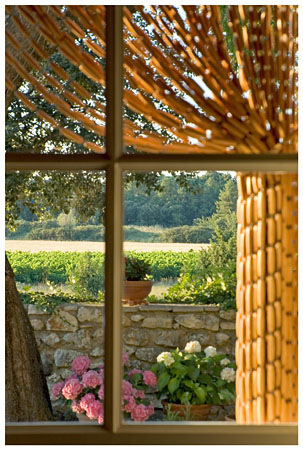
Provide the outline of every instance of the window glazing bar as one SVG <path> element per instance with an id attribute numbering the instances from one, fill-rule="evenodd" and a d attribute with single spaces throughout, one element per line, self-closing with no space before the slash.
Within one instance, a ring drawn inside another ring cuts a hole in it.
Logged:
<path id="1" fill-rule="evenodd" d="M 93 153 L 87 154 L 72 154 L 68 155 L 56 154 L 45 154 L 23 153 L 7 153 L 5 159 L 5 165 L 6 171 L 25 170 L 61 170 L 59 171 L 68 170 L 104 170 L 108 165 L 109 159 L 107 155 L 101 155 Z"/>
<path id="2" fill-rule="evenodd" d="M 121 165 L 121 170 L 144 170 L 148 171 L 157 170 L 215 170 L 273 172 L 273 171 L 290 172 L 298 172 L 298 154 L 266 154 L 210 155 L 196 155 L 192 154 L 182 155 L 146 154 L 125 155 L 116 153 L 111 156 L 107 155 L 88 154 L 62 155 L 56 154 L 50 155 L 26 153 L 10 153 L 6 155 L 6 170 L 86 170 L 104 170 L 109 166 L 109 162 L 114 160 Z M 113 145 L 116 150 L 119 146 Z M 117 137 L 114 132 L 115 140 Z"/>
<path id="3" fill-rule="evenodd" d="M 276 171 L 291 172 L 298 172 L 298 154 L 260 154 L 210 155 L 196 155 L 192 154 L 184 155 L 179 155 L 149 154 L 147 155 L 123 155 L 119 162 L 123 170 L 144 170 L 148 171 L 173 170 L 182 170 L 186 171 L 195 170 L 247 171 L 270 172 Z"/>
<path id="4" fill-rule="evenodd" d="M 104 425 L 106 430 L 113 432 L 117 431 L 121 422 L 121 387 L 122 375 L 121 352 L 121 297 L 123 237 L 122 230 L 123 221 L 122 208 L 122 173 L 116 162 L 121 156 L 123 151 L 122 97 L 123 87 L 123 75 L 122 71 L 123 47 L 122 6 L 106 6 L 106 46 L 107 52 L 106 63 L 106 151 L 109 158 L 106 174 L 106 227 L 105 240 L 106 244 L 105 281 L 105 394 L 105 414 Z"/>

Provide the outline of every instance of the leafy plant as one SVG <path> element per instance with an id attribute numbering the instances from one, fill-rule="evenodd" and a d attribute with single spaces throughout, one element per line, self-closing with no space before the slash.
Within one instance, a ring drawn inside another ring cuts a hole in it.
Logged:
<path id="1" fill-rule="evenodd" d="M 104 263 L 103 259 L 98 258 L 90 252 L 83 252 L 79 258 L 75 266 L 68 269 L 69 283 L 73 290 L 78 294 L 83 296 L 88 295 L 98 297 L 99 293 L 104 291 Z"/>
<path id="2" fill-rule="evenodd" d="M 201 344 L 197 341 L 193 341 L 186 344 L 185 348 L 182 352 L 178 348 L 170 352 L 164 352 L 157 356 L 157 362 L 152 367 L 152 371 L 157 375 L 158 398 L 162 397 L 166 398 L 169 403 L 173 403 L 185 405 L 191 405 L 214 404 L 214 405 L 231 403 L 235 401 L 235 373 L 236 365 L 228 358 L 226 354 L 217 354 L 216 349 L 210 346 L 201 351 Z"/>
<path id="3" fill-rule="evenodd" d="M 125 280 L 132 281 L 140 281 L 145 280 L 149 278 L 151 272 L 151 268 L 149 263 L 148 263 L 142 259 L 130 256 L 125 256 L 124 260 L 125 262 Z"/>
<path id="4" fill-rule="evenodd" d="M 73 373 L 63 381 L 55 384 L 52 389 L 52 396 L 71 408 L 73 412 L 87 416 L 91 420 L 98 420 L 98 424 L 103 424 L 104 418 L 104 366 L 91 367 L 91 360 L 86 356 L 82 355 L 76 357 L 72 363 L 72 367 Z M 153 373 L 149 371 L 134 370 L 130 371 L 125 366 L 128 360 L 128 354 L 123 352 L 122 359 L 122 363 L 124 367 L 124 375 L 121 392 L 121 398 L 125 417 L 139 422 L 147 420 L 150 416 L 154 414 L 154 408 L 152 402 L 146 398 L 144 392 L 148 387 L 156 385 L 156 379 Z"/>

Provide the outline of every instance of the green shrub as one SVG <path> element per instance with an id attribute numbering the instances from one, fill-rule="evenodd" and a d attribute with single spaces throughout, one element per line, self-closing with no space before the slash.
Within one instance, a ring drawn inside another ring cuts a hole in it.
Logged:
<path id="1" fill-rule="evenodd" d="M 214 231 L 210 228 L 205 228 L 197 226 L 190 226 L 186 225 L 184 226 L 171 228 L 164 231 L 161 235 L 159 239 L 161 242 L 182 243 L 208 243 Z"/>
<path id="2" fill-rule="evenodd" d="M 83 252 L 62 252 L 58 251 L 50 252 L 40 252 L 34 253 L 17 251 L 19 252 L 7 252 L 8 257 L 15 275 L 17 281 L 22 283 L 31 284 L 48 281 L 47 280 L 57 283 L 66 283 L 70 275 L 72 270 L 76 265 L 78 260 L 82 258 Z M 125 254 L 142 259 L 152 266 L 151 276 L 156 281 L 163 279 L 178 278 L 185 269 L 183 268 L 191 266 L 193 273 L 199 258 L 199 253 L 194 251 L 180 252 L 167 251 L 139 252 L 132 251 Z M 88 252 L 101 262 L 104 260 L 104 254 L 101 252 Z"/>
<path id="3" fill-rule="evenodd" d="M 68 266 L 67 271 L 69 284 L 76 294 L 85 296 L 86 295 L 94 297 L 98 297 L 99 293 L 104 290 L 104 259 L 103 254 L 97 254 L 90 252 L 83 252 L 74 266 Z"/>
<path id="4" fill-rule="evenodd" d="M 26 239 L 27 234 L 32 230 L 34 226 L 37 222 L 31 222 L 23 220 L 17 220 L 15 226 L 16 224 L 16 228 L 15 231 L 10 231 L 10 230 L 6 228 L 5 231 L 5 235 L 6 239 Z"/>
<path id="5" fill-rule="evenodd" d="M 160 234 L 155 232 L 147 231 L 143 231 L 133 226 L 125 226 L 123 227 L 124 233 L 124 240 L 126 241 L 141 242 L 159 242 L 159 238 Z"/>
<path id="6" fill-rule="evenodd" d="M 24 291 L 19 292 L 21 299 L 24 304 L 33 304 L 41 310 L 50 314 L 54 312 L 58 306 L 63 304 L 80 303 L 100 303 L 104 302 L 104 297 L 102 293 L 100 294 L 98 298 L 85 296 L 84 297 L 70 294 L 66 294 L 61 291 L 54 293 L 50 294 L 43 292 L 32 292 L 24 290 Z"/>
<path id="7" fill-rule="evenodd" d="M 72 240 L 77 241 L 94 241 L 92 242 L 104 241 L 104 234 L 105 236 L 104 226 L 100 225 L 79 225 L 74 228 L 72 232 Z"/>
<path id="8" fill-rule="evenodd" d="M 151 303 L 161 303 L 196 304 L 211 304 L 220 305 L 224 309 L 235 309 L 236 305 L 234 292 L 230 290 L 221 277 L 215 278 L 210 277 L 203 281 L 198 279 L 194 280 L 188 274 L 181 277 L 178 283 L 168 289 L 168 292 L 164 293 L 159 297 L 149 296 L 148 299 Z"/>

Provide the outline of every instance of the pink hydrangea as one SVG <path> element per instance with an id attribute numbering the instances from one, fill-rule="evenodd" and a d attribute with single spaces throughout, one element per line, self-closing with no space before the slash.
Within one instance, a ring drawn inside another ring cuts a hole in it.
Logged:
<path id="1" fill-rule="evenodd" d="M 99 371 L 100 375 L 104 378 L 104 365 L 100 365 L 96 367 L 100 370 Z"/>
<path id="2" fill-rule="evenodd" d="M 72 366 L 72 370 L 77 374 L 81 375 L 89 368 L 90 364 L 91 363 L 89 358 L 86 356 L 77 356 L 73 361 Z"/>
<path id="3" fill-rule="evenodd" d="M 76 400 L 73 400 L 72 405 L 72 411 L 78 414 L 84 413 L 85 411 L 85 410 L 81 408 L 80 404 L 78 404 Z"/>
<path id="4" fill-rule="evenodd" d="M 127 401 L 127 402 L 124 406 L 124 410 L 129 413 L 131 413 L 134 409 L 136 406 L 136 402 L 134 398 L 135 397 L 130 396 Z"/>
<path id="5" fill-rule="evenodd" d="M 157 382 L 157 379 L 154 373 L 150 371 L 144 371 L 143 375 L 143 379 L 145 384 L 153 387 L 156 386 Z"/>
<path id="6" fill-rule="evenodd" d="M 122 382 L 122 392 L 123 396 L 129 396 L 133 394 L 133 390 L 134 391 L 131 383 L 123 379 Z"/>
<path id="7" fill-rule="evenodd" d="M 150 416 L 154 414 L 154 407 L 152 403 L 150 403 L 146 408 L 149 415 Z"/>
<path id="8" fill-rule="evenodd" d="M 104 385 L 101 385 L 100 389 L 98 391 L 98 395 L 99 399 L 103 400 L 104 398 Z"/>
<path id="9" fill-rule="evenodd" d="M 144 391 L 140 390 L 138 390 L 134 389 L 133 396 L 134 394 L 134 397 L 143 399 L 145 396 Z"/>
<path id="10" fill-rule="evenodd" d="M 98 423 L 102 425 L 104 422 L 104 415 L 100 415 L 99 417 L 98 415 Z"/>
<path id="11" fill-rule="evenodd" d="M 103 379 L 102 377 L 97 371 L 93 370 L 89 370 L 89 371 L 83 374 L 82 379 L 82 383 L 84 387 L 90 387 L 94 388 L 103 383 Z"/>
<path id="12" fill-rule="evenodd" d="M 98 400 L 93 400 L 91 403 L 90 401 L 86 410 L 86 414 L 89 419 L 96 419 L 100 416 L 103 416 L 104 414 L 104 405 Z"/>
<path id="13" fill-rule="evenodd" d="M 62 388 L 64 387 L 65 383 L 66 382 L 60 382 L 56 383 L 53 387 L 51 392 L 52 394 L 55 398 L 59 397 L 62 393 Z"/>
<path id="14" fill-rule="evenodd" d="M 140 422 L 147 420 L 150 415 L 149 413 L 150 411 L 147 407 L 142 404 L 138 404 L 140 405 L 136 405 L 136 407 L 132 410 L 131 414 L 131 418 L 135 421 Z"/>
<path id="15" fill-rule="evenodd" d="M 68 381 L 66 381 L 64 386 L 62 390 L 62 392 L 63 396 L 67 399 L 71 399 L 72 400 L 76 398 L 82 391 L 83 387 L 79 380 L 77 379 L 72 379 Z"/>
<path id="16" fill-rule="evenodd" d="M 126 352 L 122 352 L 122 364 L 123 366 L 126 365 L 127 361 L 128 363 L 129 358 L 128 354 Z"/>
<path id="17" fill-rule="evenodd" d="M 87 410 L 90 404 L 94 401 L 95 401 L 95 395 L 91 393 L 87 393 L 81 398 L 80 402 L 80 406 L 84 411 L 88 411 Z"/>
<path id="18" fill-rule="evenodd" d="M 128 374 L 131 379 L 133 375 L 137 373 L 142 374 L 143 372 L 142 370 L 138 369 L 134 368 L 136 369 L 132 369 L 131 372 L 130 370 Z"/>

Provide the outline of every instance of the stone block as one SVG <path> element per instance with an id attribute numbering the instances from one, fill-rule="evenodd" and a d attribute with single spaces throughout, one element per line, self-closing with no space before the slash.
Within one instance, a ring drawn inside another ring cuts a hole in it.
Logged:
<path id="1" fill-rule="evenodd" d="M 169 312 L 173 311 L 173 305 L 157 304 L 150 304 L 146 305 L 141 305 L 138 307 L 139 311 L 150 311 L 148 312 L 155 311 L 164 311 Z"/>
<path id="2" fill-rule="evenodd" d="M 187 334 L 181 339 L 180 346 L 181 349 L 185 349 L 184 348 L 187 342 L 194 341 L 198 341 L 203 349 L 208 346 L 211 345 L 213 346 L 215 342 L 215 333 L 214 333 L 210 331 L 206 331 L 202 333 L 195 333 Z"/>
<path id="3" fill-rule="evenodd" d="M 86 329 L 82 329 L 74 333 L 68 333 L 63 336 L 63 340 L 67 343 L 72 345 L 77 348 L 89 348 L 91 342 L 89 333 Z"/>
<path id="4" fill-rule="evenodd" d="M 78 311 L 77 317 L 80 323 L 81 322 L 89 322 L 102 323 L 103 319 L 102 310 L 93 306 L 81 306 Z"/>
<path id="5" fill-rule="evenodd" d="M 139 322 L 144 319 L 145 316 L 141 314 L 136 314 L 131 316 L 131 321 L 135 322 Z"/>
<path id="6" fill-rule="evenodd" d="M 134 312 L 138 311 L 138 306 L 123 306 L 122 308 L 122 312 L 125 313 L 130 312 L 134 313 Z"/>
<path id="7" fill-rule="evenodd" d="M 44 328 L 44 324 L 42 320 L 36 319 L 30 319 L 31 324 L 33 329 L 39 331 L 37 330 L 42 330 Z"/>
<path id="8" fill-rule="evenodd" d="M 234 330 L 236 329 L 236 325 L 235 322 L 229 322 L 221 321 L 220 324 L 220 328 L 224 330 Z"/>
<path id="9" fill-rule="evenodd" d="M 69 331 L 76 331 L 78 327 L 78 322 L 76 318 L 72 315 L 69 313 L 65 311 L 59 310 L 54 313 L 48 320 L 46 324 L 46 329 L 48 330 Z"/>
<path id="10" fill-rule="evenodd" d="M 157 333 L 154 339 L 155 344 L 170 347 L 174 347 L 174 348 L 180 345 L 180 333 L 179 333 L 175 331 L 163 331 Z"/>
<path id="11" fill-rule="evenodd" d="M 104 335 L 104 328 L 102 327 L 103 328 L 98 328 L 92 335 L 92 337 L 98 341 L 103 341 Z"/>
<path id="12" fill-rule="evenodd" d="M 57 349 L 54 354 L 54 358 L 55 364 L 58 367 L 71 367 L 72 362 L 76 356 L 78 356 L 82 354 L 82 353 L 73 350 L 69 350 L 61 348 L 62 349 Z"/>
<path id="13" fill-rule="evenodd" d="M 49 354 L 45 352 L 40 353 L 40 354 L 43 370 L 44 375 L 47 376 L 51 375 L 52 374 L 53 364 L 53 360 Z"/>
<path id="14" fill-rule="evenodd" d="M 219 315 L 221 319 L 229 321 L 235 321 L 236 319 L 236 311 L 234 310 L 229 310 L 227 311 L 220 311 Z"/>
<path id="15" fill-rule="evenodd" d="M 31 315 L 47 315 L 48 313 L 37 307 L 35 305 L 29 304 L 28 307 L 28 314 Z"/>
<path id="16" fill-rule="evenodd" d="M 175 317 L 175 321 L 185 328 L 194 329 L 205 329 L 215 331 L 219 331 L 219 319 L 216 315 L 212 314 L 204 313 L 206 314 L 195 315 L 197 314 L 181 314 Z"/>
<path id="17" fill-rule="evenodd" d="M 52 385 L 62 380 L 61 379 L 61 378 L 59 374 L 55 373 L 51 374 L 51 375 L 47 377 L 47 382 Z"/>
<path id="18" fill-rule="evenodd" d="M 225 333 L 217 333 L 216 336 L 216 345 L 219 346 L 225 345 L 230 342 L 231 336 Z"/>
<path id="19" fill-rule="evenodd" d="M 155 363 L 157 359 L 157 357 L 161 352 L 159 349 L 151 347 L 145 347 L 138 349 L 137 349 L 135 353 L 136 358 L 137 358 L 142 361 L 146 361 L 151 363 Z"/>
<path id="20" fill-rule="evenodd" d="M 91 356 L 99 357 L 104 355 L 104 348 L 100 346 L 99 347 L 95 347 L 90 353 Z"/>
<path id="21" fill-rule="evenodd" d="M 173 324 L 173 319 L 168 317 L 159 317 L 156 316 L 152 317 L 148 317 L 143 320 L 142 324 L 142 328 L 172 328 Z"/>
<path id="22" fill-rule="evenodd" d="M 63 380 L 64 380 L 73 373 L 73 371 L 68 369 L 67 369 L 64 368 L 60 370 L 60 375 Z"/>
<path id="23" fill-rule="evenodd" d="M 41 337 L 42 341 L 47 345 L 51 347 L 54 347 L 59 341 L 60 343 L 60 339 L 56 333 L 50 333 Z"/>
<path id="24" fill-rule="evenodd" d="M 123 347 L 123 351 L 127 352 L 129 356 L 133 355 L 135 353 L 136 349 L 136 348 L 125 345 Z"/>
<path id="25" fill-rule="evenodd" d="M 66 311 L 77 311 L 79 306 L 77 305 L 79 304 L 64 304 L 64 306 L 62 306 L 62 309 Z"/>
<path id="26" fill-rule="evenodd" d="M 137 328 L 130 328 L 132 329 L 127 329 L 123 334 L 123 341 L 125 344 L 138 346 L 143 345 L 143 346 L 149 343 L 150 339 L 149 338 L 149 334 L 145 331 L 141 329 Z"/>
<path id="27" fill-rule="evenodd" d="M 216 306 L 204 305 L 180 305 L 178 306 L 174 306 L 173 308 L 173 312 L 187 312 L 185 313 L 194 312 L 206 312 L 204 311 L 211 312 L 217 312 L 219 309 L 220 308 Z"/>
<path id="28" fill-rule="evenodd" d="M 132 324 L 130 318 L 129 319 L 128 315 L 124 314 L 122 316 L 122 326 L 125 327 L 130 327 Z"/>

